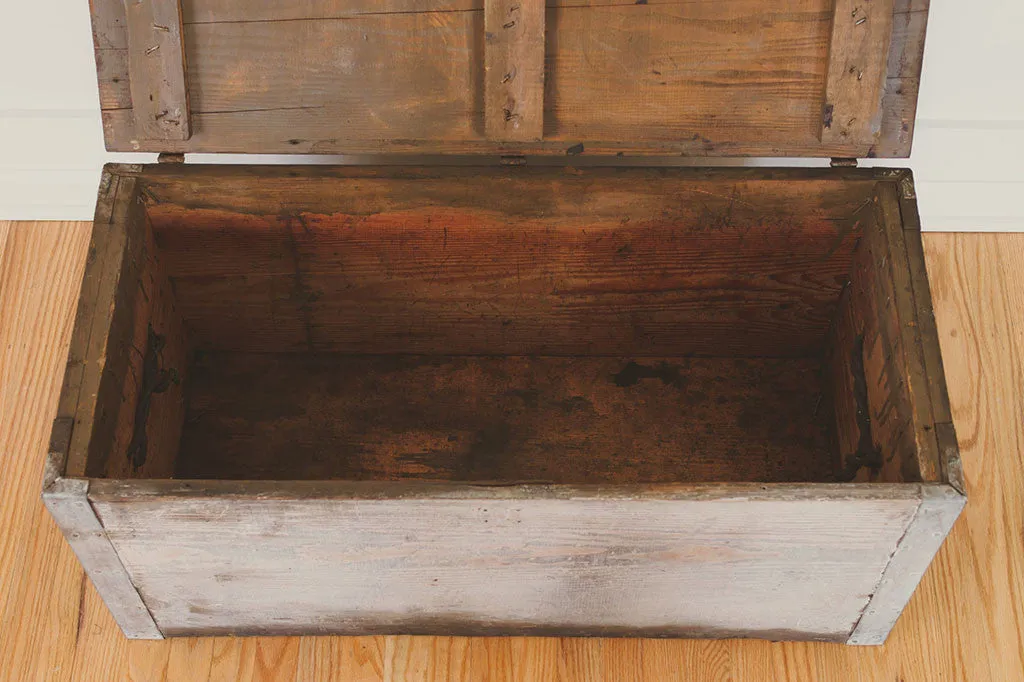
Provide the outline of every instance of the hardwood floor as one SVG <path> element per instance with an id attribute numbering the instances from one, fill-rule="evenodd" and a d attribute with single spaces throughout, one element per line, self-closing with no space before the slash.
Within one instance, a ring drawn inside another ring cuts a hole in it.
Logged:
<path id="1" fill-rule="evenodd" d="M 54 413 L 90 227 L 88 223 L 0 223 L 0 679 L 6 680 L 261 681 L 331 682 L 440 680 L 506 681 L 565 680 L 649 681 L 872 680 L 909 682 L 947 680 L 1010 682 L 1024 679 L 1024 279 L 1024 234 L 926 234 L 925 244 L 948 382 L 970 496 L 966 509 L 884 648 L 749 641 L 708 641 L 432 638 L 428 637 L 181 639 L 158 642 L 127 642 L 120 633 L 38 499 L 48 428 Z"/>

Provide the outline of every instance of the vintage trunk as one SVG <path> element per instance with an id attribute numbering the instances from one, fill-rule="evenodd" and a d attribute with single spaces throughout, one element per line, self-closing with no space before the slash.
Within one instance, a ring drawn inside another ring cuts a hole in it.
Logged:
<path id="1" fill-rule="evenodd" d="M 906 156 L 910 149 L 927 3 L 909 0 L 660 3 L 533 0 L 316 0 L 302 4 L 221 0 L 96 0 L 92 8 L 107 148 L 164 152 L 170 164 L 106 166 L 44 483 L 44 500 L 128 637 L 216 634 L 402 633 L 757 637 L 873 644 L 884 641 L 965 501 L 924 263 L 912 176 L 904 169 L 671 168 L 666 155 L 831 157 Z M 185 152 L 415 153 L 435 156 L 360 166 L 223 166 L 180 163 Z"/>

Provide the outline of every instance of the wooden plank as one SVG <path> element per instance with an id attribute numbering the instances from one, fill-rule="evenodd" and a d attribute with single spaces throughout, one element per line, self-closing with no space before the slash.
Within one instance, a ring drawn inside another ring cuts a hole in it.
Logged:
<path id="1" fill-rule="evenodd" d="M 173 474 L 185 409 L 184 392 L 188 351 L 186 334 L 171 285 L 164 271 L 160 250 L 155 246 L 153 230 L 145 218 L 131 228 L 137 231 L 142 242 L 136 281 L 126 283 L 137 288 L 129 314 L 132 322 L 118 341 L 118 352 L 125 355 L 128 367 L 123 374 L 111 441 L 106 445 L 111 454 L 106 459 L 103 475 L 109 478 L 164 478 Z"/>
<path id="2" fill-rule="evenodd" d="M 942 481 L 942 464 L 935 435 L 935 424 L 940 421 L 947 422 L 944 414 L 941 420 L 936 419 L 932 408 L 933 380 L 927 370 L 927 362 L 921 335 L 921 325 L 913 280 L 914 272 L 911 268 L 904 227 L 900 205 L 900 184 L 884 181 L 878 186 L 879 200 L 888 248 L 882 267 L 888 269 L 888 276 L 883 278 L 892 282 L 891 306 L 892 315 L 889 319 L 898 322 L 897 332 L 901 338 L 899 345 L 902 355 L 899 360 L 903 373 L 903 389 L 908 397 L 912 417 L 910 425 L 914 440 L 917 464 L 922 481 Z"/>
<path id="3" fill-rule="evenodd" d="M 884 571 L 881 579 L 847 643 L 854 645 L 875 645 L 884 643 L 945 538 L 964 507 L 967 499 L 959 492 L 946 484 L 922 485 L 922 499 L 921 504 Z"/>
<path id="4" fill-rule="evenodd" d="M 872 221 L 856 255 L 849 288 L 845 291 L 826 347 L 838 447 L 848 466 L 847 473 L 859 480 L 911 481 L 920 480 L 935 482 L 945 480 L 935 432 L 936 424 L 945 422 L 934 417 L 931 398 L 937 378 L 927 371 L 918 302 L 915 297 L 914 278 L 922 275 L 923 263 L 908 252 L 903 225 L 895 182 L 879 182 L 879 194 L 869 217 Z M 902 178 L 902 171 L 879 170 L 881 177 Z"/>
<path id="5" fill-rule="evenodd" d="M 880 134 L 882 113 L 881 101 L 888 73 L 888 64 L 884 56 L 889 54 L 893 23 L 893 0 L 836 0 L 829 51 L 825 101 L 821 134 L 822 143 L 831 144 L 853 141 L 862 144 L 873 144 Z"/>
<path id="6" fill-rule="evenodd" d="M 107 166 L 103 173 L 92 236 L 82 284 L 57 416 L 58 422 L 71 419 L 74 424 L 67 452 L 65 475 L 72 477 L 85 475 L 98 414 L 105 414 L 110 405 L 103 401 L 114 400 L 108 388 L 101 399 L 101 386 L 107 370 L 107 358 L 115 318 L 123 313 L 118 306 L 119 294 L 124 287 L 122 276 L 130 248 L 127 225 L 133 216 L 139 213 L 136 181 L 131 167 Z M 119 362 L 115 358 L 111 370 Z"/>
<path id="7" fill-rule="evenodd" d="M 542 137 L 544 125 L 545 12 L 544 0 L 486 0 L 484 13 L 485 47 L 484 83 L 485 87 L 485 131 L 488 139 L 500 141 L 536 141 Z"/>
<path id="8" fill-rule="evenodd" d="M 909 154 L 926 11 L 894 7 L 892 49 L 872 55 L 885 88 L 880 134 L 865 140 L 820 140 L 833 6 L 828 0 L 788 0 L 767 10 L 756 0 L 680 3 L 548 2 L 543 141 L 509 143 L 487 139 L 485 120 L 485 56 L 483 3 L 469 0 L 427 4 L 404 0 L 386 3 L 274 2 L 251 5 L 208 0 L 186 4 L 185 44 L 188 50 L 194 136 L 186 141 L 140 139 L 122 90 L 128 74 L 115 75 L 116 54 L 100 60 L 105 128 L 109 148 L 126 151 L 326 153 L 493 153 L 514 150 L 535 154 L 659 154 L 705 156 L 801 156 L 852 157 Z M 260 87 L 237 88 L 238 74 L 259 74 Z"/>
<path id="9" fill-rule="evenodd" d="M 928 1 L 920 2 L 896 3 L 893 18 L 893 31 L 888 62 L 888 71 L 882 103 L 882 129 L 876 146 L 869 152 L 868 156 L 909 158 L 914 132 L 928 14 Z"/>
<path id="10" fill-rule="evenodd" d="M 831 481 L 838 463 L 829 453 L 824 415 L 814 412 L 820 400 L 819 359 L 660 358 L 637 361 L 627 358 L 513 358 L 208 353 L 192 368 L 186 424 L 175 477 L 197 479 L 332 480 L 440 480 L 616 484 L 731 481 Z"/>
<path id="11" fill-rule="evenodd" d="M 95 55 L 96 60 L 100 101 L 101 110 L 114 109 L 132 109 L 131 87 L 128 75 L 128 49 L 97 49 Z"/>
<path id="12" fill-rule="evenodd" d="M 678 487 L 661 491 L 628 488 L 456 487 L 415 492 L 403 483 L 379 490 L 375 499 L 344 496 L 342 487 L 326 497 L 295 497 L 298 484 L 272 484 L 285 498 L 269 499 L 245 484 L 205 484 L 186 487 L 181 482 L 98 482 L 89 495 L 110 538 L 165 634 L 405 633 L 743 636 L 845 641 L 920 502 L 917 487 L 808 486 Z M 162 560 L 171 551 L 176 561 Z"/>
<path id="13" fill-rule="evenodd" d="M 873 176 L 679 169 L 327 168 L 185 168 L 179 173 L 147 168 L 147 206 L 176 291 L 178 305 L 197 346 L 212 350 L 261 352 L 304 350 L 365 353 L 609 355 L 676 356 L 680 354 L 801 357 L 819 351 L 860 231 L 850 217 L 872 196 Z"/>
<path id="14" fill-rule="evenodd" d="M 160 631 L 109 541 L 88 500 L 88 481 L 77 479 L 57 479 L 43 492 L 43 501 L 61 529 L 89 577 L 126 636 L 133 639 L 163 639 Z"/>
<path id="15" fill-rule="evenodd" d="M 65 475 L 167 476 L 172 472 L 184 407 L 181 382 L 186 364 L 185 336 L 168 282 L 159 265 L 158 253 L 138 199 L 134 167 L 111 166 L 105 170 L 85 273 L 58 414 L 53 431 L 49 477 Z M 160 360 L 176 372 L 177 382 L 171 382 L 159 395 L 151 396 L 152 408 L 145 410 L 148 437 L 141 442 L 153 442 L 146 466 L 131 466 L 127 458 L 137 438 L 134 429 L 140 394 L 146 390 L 144 364 L 150 327 L 164 339 Z"/>
<path id="16" fill-rule="evenodd" d="M 172 140 L 188 140 L 191 136 L 191 129 L 185 46 L 184 41 L 180 0 L 125 0 L 128 61 L 136 137 L 153 141 Z"/>
<path id="17" fill-rule="evenodd" d="M 899 203 L 905 241 L 908 265 L 915 310 L 914 318 L 919 341 L 927 387 L 935 428 L 935 435 L 942 474 L 945 480 L 962 493 L 965 491 L 956 432 L 953 424 L 945 374 L 924 254 L 917 203 L 912 174 L 908 170 L 901 176 L 899 184 Z"/>
<path id="18" fill-rule="evenodd" d="M 97 299 L 80 303 L 87 310 L 101 311 L 93 319 L 87 352 L 84 362 L 84 380 L 78 398 L 66 476 L 101 476 L 112 459 L 124 454 L 111 452 L 123 423 L 122 415 L 126 400 L 125 386 L 135 386 L 136 376 L 133 371 L 133 357 L 139 350 L 133 343 L 136 306 L 149 295 L 139 284 L 145 261 L 144 207 L 139 199 L 136 179 L 129 175 L 118 178 L 122 188 L 114 205 L 110 224 L 93 228 L 101 232 L 95 242 L 109 241 L 110 249 Z M 62 410 L 57 417 L 65 416 Z"/>

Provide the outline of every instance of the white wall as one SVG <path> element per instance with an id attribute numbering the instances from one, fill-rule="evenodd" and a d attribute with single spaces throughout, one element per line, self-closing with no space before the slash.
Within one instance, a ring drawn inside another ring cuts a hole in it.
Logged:
<path id="1" fill-rule="evenodd" d="M 894 165 L 909 165 L 915 170 L 924 229 L 934 230 L 1024 230 L 1024 0 L 932 0 L 914 151 L 909 163 L 900 160 Z M 0 219 L 91 219 L 101 163 L 113 160 L 153 161 L 153 155 L 108 154 L 103 150 L 87 0 L 52 0 L 43 3 L 6 0 L 0 7 Z"/>

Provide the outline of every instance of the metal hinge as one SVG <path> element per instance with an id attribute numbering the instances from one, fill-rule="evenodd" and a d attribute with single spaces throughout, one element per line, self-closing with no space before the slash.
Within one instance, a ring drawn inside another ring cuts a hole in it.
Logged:
<path id="1" fill-rule="evenodd" d="M 855 168 L 858 166 L 858 162 L 856 158 L 842 158 L 832 157 L 829 165 L 834 168 Z"/>
<path id="2" fill-rule="evenodd" d="M 524 166 L 528 163 L 525 155 L 513 154 L 511 155 L 500 155 L 500 164 L 504 166 Z"/>
<path id="3" fill-rule="evenodd" d="M 175 153 L 165 152 L 158 155 L 157 163 L 166 164 L 172 164 L 176 163 L 180 164 L 185 162 L 185 153 Z"/>

